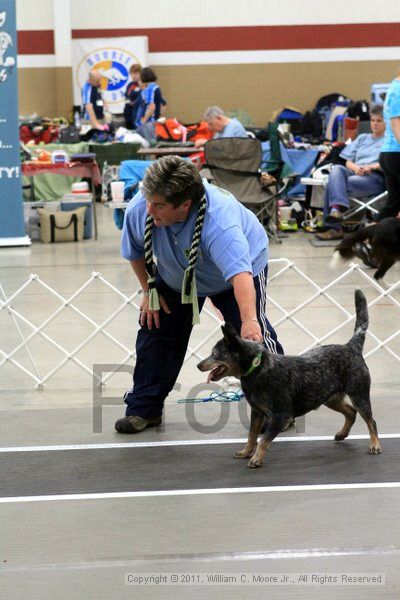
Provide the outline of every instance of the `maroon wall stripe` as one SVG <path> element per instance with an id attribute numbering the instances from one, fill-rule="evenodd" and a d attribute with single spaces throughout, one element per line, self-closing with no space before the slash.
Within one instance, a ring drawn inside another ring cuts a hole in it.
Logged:
<path id="1" fill-rule="evenodd" d="M 400 42 L 400 23 L 388 23 L 374 24 L 309 25 L 236 27 L 132 29 L 110 29 L 82 30 L 76 29 L 72 31 L 72 38 L 101 38 L 146 35 L 149 39 L 149 52 L 156 52 L 260 50 L 272 50 L 293 49 L 398 46 Z"/>
<path id="2" fill-rule="evenodd" d="M 377 47 L 400 46 L 400 23 L 388 23 L 372 24 L 305 25 L 281 26 L 184 28 L 124 29 L 92 29 L 88 30 L 78 29 L 72 30 L 72 39 L 89 38 L 104 38 L 138 36 L 149 36 L 149 52 L 227 51 L 335 48 Z M 54 34 L 52 30 L 34 31 L 18 31 L 18 45 L 20 54 L 54 54 Z"/>
<path id="3" fill-rule="evenodd" d="M 18 54 L 32 55 L 37 54 L 54 54 L 55 51 L 54 46 L 54 34 L 53 30 L 25 30 L 21 31 L 18 31 Z"/>

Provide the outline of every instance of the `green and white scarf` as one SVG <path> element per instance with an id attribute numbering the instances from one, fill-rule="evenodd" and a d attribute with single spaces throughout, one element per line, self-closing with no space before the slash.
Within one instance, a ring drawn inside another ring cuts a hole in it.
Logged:
<path id="1" fill-rule="evenodd" d="M 193 325 L 200 323 L 197 293 L 195 270 L 203 225 L 206 211 L 206 195 L 200 201 L 194 230 L 188 257 L 188 265 L 185 271 L 182 286 L 182 304 L 192 304 L 193 310 Z M 153 258 L 152 237 L 152 231 L 154 222 L 152 216 L 148 215 L 146 220 L 144 239 L 145 266 L 148 277 L 147 281 L 149 286 L 149 308 L 152 310 L 160 310 L 159 298 L 156 286 L 156 277 L 157 269 Z"/>

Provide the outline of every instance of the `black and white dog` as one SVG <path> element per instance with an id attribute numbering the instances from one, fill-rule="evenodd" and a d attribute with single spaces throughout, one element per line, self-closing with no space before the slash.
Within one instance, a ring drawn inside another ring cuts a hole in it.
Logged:
<path id="1" fill-rule="evenodd" d="M 381 280 L 389 269 L 393 266 L 396 261 L 400 261 L 400 220 L 393 217 L 383 219 L 376 224 L 362 228 L 353 233 L 346 235 L 335 249 L 332 264 L 336 263 L 335 258 L 340 257 L 345 260 L 357 256 L 362 259 L 364 263 L 376 269 L 374 277 L 377 281 Z M 370 246 L 370 252 L 365 245 L 367 241 Z"/>
<path id="2" fill-rule="evenodd" d="M 235 458 L 250 458 L 248 466 L 253 468 L 262 466 L 266 451 L 275 437 L 284 430 L 290 420 L 324 405 L 343 414 L 345 418 L 344 426 L 335 436 L 336 441 L 345 439 L 348 435 L 358 412 L 367 424 L 370 437 L 369 454 L 379 454 L 381 450 L 376 424 L 373 418 L 370 403 L 370 374 L 362 354 L 368 322 L 367 302 L 361 290 L 355 290 L 356 322 L 353 337 L 344 345 L 328 345 L 313 349 L 301 356 L 276 355 L 269 352 L 262 345 L 240 338 L 230 324 L 222 326 L 223 338 L 214 347 L 210 356 L 197 365 L 200 371 L 211 371 L 207 381 L 216 381 L 229 375 L 240 378 L 243 392 L 251 407 L 251 424 L 247 443 L 243 449 L 235 453 Z M 257 438 L 265 421 L 266 427 L 257 446 Z M 347 395 L 352 403 L 344 401 Z"/>

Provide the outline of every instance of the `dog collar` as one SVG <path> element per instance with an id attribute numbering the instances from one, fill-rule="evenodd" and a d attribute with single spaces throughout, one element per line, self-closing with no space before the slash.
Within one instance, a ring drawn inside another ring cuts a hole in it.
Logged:
<path id="1" fill-rule="evenodd" d="M 253 360 L 250 367 L 242 376 L 243 377 L 245 377 L 251 374 L 261 363 L 261 361 L 262 353 L 260 352 Z"/>

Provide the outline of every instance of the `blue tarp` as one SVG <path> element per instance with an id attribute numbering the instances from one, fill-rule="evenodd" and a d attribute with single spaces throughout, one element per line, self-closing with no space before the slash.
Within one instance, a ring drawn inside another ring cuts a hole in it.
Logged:
<path id="1" fill-rule="evenodd" d="M 293 149 L 289 149 L 280 141 L 280 148 L 282 160 L 291 167 L 292 172 L 299 173 L 300 177 L 305 177 L 309 175 L 312 168 L 319 153 L 319 150 L 315 149 L 301 150 Z M 263 155 L 261 169 L 264 169 L 270 157 L 270 145 L 268 141 L 262 143 L 262 147 Z M 299 183 L 289 189 L 288 196 L 294 196 L 304 194 L 305 190 L 304 186 Z"/>

